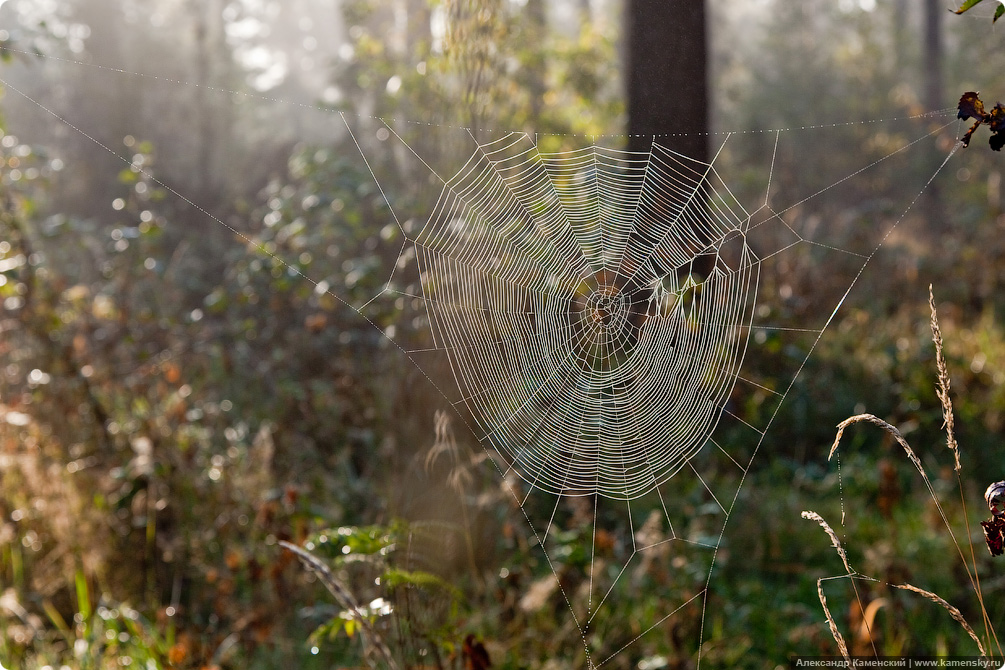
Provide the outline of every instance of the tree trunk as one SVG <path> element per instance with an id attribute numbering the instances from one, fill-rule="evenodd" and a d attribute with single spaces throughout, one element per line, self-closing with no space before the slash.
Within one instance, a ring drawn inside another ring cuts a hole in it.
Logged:
<path id="1" fill-rule="evenodd" d="M 943 1 L 938 0 L 925 0 L 924 78 L 925 84 L 925 104 L 929 111 L 940 109 L 944 106 L 943 95 L 943 87 L 942 64 L 943 57 L 942 18 L 946 12 Z"/>
<path id="2" fill-rule="evenodd" d="M 532 48 L 532 54 L 526 63 L 527 70 L 527 85 L 530 96 L 530 125 L 535 128 L 539 127 L 543 111 L 543 98 L 546 92 L 545 77 L 546 64 L 543 55 L 542 45 L 546 35 L 546 12 L 544 0 L 527 0 L 526 10 L 528 17 L 527 27 L 530 44 Z"/>
<path id="3" fill-rule="evenodd" d="M 893 5 L 893 15 L 892 19 L 893 41 L 896 66 L 900 69 L 904 69 L 908 63 L 908 45 L 909 35 L 907 30 L 908 18 L 908 0 L 894 0 Z"/>
<path id="4" fill-rule="evenodd" d="M 627 0 L 627 69 L 629 150 L 648 152 L 653 142 L 698 161 L 709 163 L 708 135 L 709 121 L 706 13 L 704 0 Z M 626 288 L 632 295 L 633 302 L 645 303 L 648 287 L 635 285 L 637 268 L 624 264 L 618 270 L 619 281 L 628 281 Z M 711 270 L 708 254 L 699 254 L 691 265 L 675 268 L 665 267 L 662 272 L 707 277 Z M 651 246 L 641 231 L 665 225 L 667 221 L 639 221 L 628 241 L 628 246 Z M 690 206 L 698 220 L 706 216 L 707 204 L 701 190 Z M 695 230 L 700 239 L 705 235 Z"/>
<path id="5" fill-rule="evenodd" d="M 924 52 L 923 59 L 924 105 L 928 111 L 934 111 L 945 107 L 942 63 L 943 57 L 942 18 L 946 11 L 943 3 L 939 0 L 924 0 Z M 929 231 L 935 234 L 945 233 L 947 220 L 939 182 L 933 182 L 926 191 L 927 204 L 924 209 Z M 930 150 L 933 162 L 941 161 L 943 153 L 933 146 Z"/>
<path id="6" fill-rule="evenodd" d="M 217 192 L 219 183 L 216 168 L 216 153 L 219 149 L 214 105 L 208 92 L 216 83 L 214 75 L 214 42 L 222 32 L 221 19 L 222 9 L 216 1 L 193 0 L 191 6 L 194 17 L 194 80 L 197 85 L 194 91 L 194 108 L 198 147 L 192 173 L 197 181 L 190 187 L 200 193 L 201 202 L 206 203 L 209 195 Z"/>
<path id="7" fill-rule="evenodd" d="M 627 0 L 627 68 L 629 149 L 647 152 L 656 134 L 659 143 L 697 160 L 708 162 L 708 129 L 707 40 L 705 2 L 691 0 Z"/>

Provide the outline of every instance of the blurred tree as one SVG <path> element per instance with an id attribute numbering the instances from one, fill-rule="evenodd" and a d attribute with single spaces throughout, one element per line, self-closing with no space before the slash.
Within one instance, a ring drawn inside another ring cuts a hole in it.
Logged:
<path id="1" fill-rule="evenodd" d="M 648 152 L 656 134 L 659 144 L 696 160 L 708 163 L 709 107 L 708 103 L 706 14 L 704 0 L 629 0 L 627 22 L 628 148 L 633 151 Z M 687 269 L 678 268 L 678 272 L 694 272 L 705 274 L 711 270 L 706 258 Z M 633 239 L 628 244 L 644 243 Z"/>
<path id="2" fill-rule="evenodd" d="M 898 67 L 903 68 L 906 66 L 907 54 L 908 31 L 906 29 L 908 10 L 907 0 L 894 0 L 892 7 L 893 11 L 892 31 L 895 57 Z"/>
<path id="3" fill-rule="evenodd" d="M 924 105 L 930 112 L 944 107 L 943 59 L 943 42 L 942 29 L 944 6 L 940 0 L 925 0 L 924 10 L 924 19 L 925 27 L 923 56 L 924 90 Z M 946 220 L 940 186 L 939 182 L 932 182 L 925 195 L 927 202 L 925 210 L 928 227 L 932 232 L 944 231 Z M 941 151 L 934 146 L 931 150 L 932 155 L 930 159 L 934 162 L 939 160 Z"/>
<path id="4" fill-rule="evenodd" d="M 211 201 L 207 199 L 220 188 L 221 182 L 220 176 L 222 163 L 214 153 L 224 139 L 219 137 L 219 129 L 229 127 L 228 118 L 233 108 L 229 105 L 212 105 L 209 100 L 209 88 L 216 84 L 215 69 L 225 66 L 231 60 L 226 43 L 225 25 L 222 17 L 223 11 L 221 0 L 197 0 L 190 2 L 194 25 L 194 67 L 196 88 L 194 89 L 198 143 L 194 172 L 199 186 L 198 201 L 206 205 Z"/>
<path id="5" fill-rule="evenodd" d="M 629 147 L 634 150 L 648 151 L 653 134 L 668 135 L 659 139 L 661 143 L 676 151 L 701 161 L 708 161 L 707 135 L 708 129 L 707 37 L 705 4 L 703 0 L 630 0 L 627 4 L 627 88 Z"/>
<path id="6" fill-rule="evenodd" d="M 532 51 L 533 55 L 527 65 L 528 76 L 527 83 L 531 106 L 530 121 L 535 127 L 539 125 L 542 113 L 542 106 L 546 83 L 544 78 L 546 72 L 543 50 L 537 49 Z M 547 26 L 544 0 L 528 0 L 526 11 L 528 20 L 527 33 L 531 44 L 543 42 Z"/>
<path id="7" fill-rule="evenodd" d="M 923 65 L 925 76 L 925 105 L 930 110 L 940 109 L 944 105 L 943 78 L 943 47 L 942 28 L 944 9 L 944 4 L 938 0 L 925 0 L 925 17 L 924 60 Z"/>

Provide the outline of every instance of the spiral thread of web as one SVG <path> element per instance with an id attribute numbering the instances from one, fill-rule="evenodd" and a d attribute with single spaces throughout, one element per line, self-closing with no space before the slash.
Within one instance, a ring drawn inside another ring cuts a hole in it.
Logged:
<path id="1" fill-rule="evenodd" d="M 444 187 L 437 204 L 415 241 L 423 294 L 436 346 L 446 349 L 461 396 L 486 439 L 522 478 L 535 487 L 559 495 L 596 495 L 627 500 L 646 494 L 678 472 L 701 449 L 716 426 L 744 355 L 758 277 L 758 260 L 743 235 L 747 217 L 709 167 L 656 145 L 644 154 L 594 147 L 558 154 L 541 154 L 525 134 L 512 134 L 482 146 Z"/>

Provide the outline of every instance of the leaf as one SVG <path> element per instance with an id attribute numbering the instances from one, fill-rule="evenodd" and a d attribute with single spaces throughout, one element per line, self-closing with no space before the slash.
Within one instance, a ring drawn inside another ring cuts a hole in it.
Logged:
<path id="1" fill-rule="evenodd" d="M 987 121 L 991 130 L 995 133 L 1005 131 L 1005 106 L 1000 102 L 998 102 L 988 115 Z"/>
<path id="2" fill-rule="evenodd" d="M 981 2 L 983 0 L 966 0 L 958 9 L 954 10 L 949 10 L 958 15 L 963 13 L 967 11 Z"/>
<path id="3" fill-rule="evenodd" d="M 320 645 L 322 642 L 335 640 L 343 630 L 346 619 L 338 615 L 321 624 L 309 635 L 308 639 L 310 643 Z"/>
<path id="4" fill-rule="evenodd" d="M 465 662 L 465 668 L 468 670 L 488 670 L 492 664 L 487 651 L 482 642 L 476 639 L 474 635 L 468 634 L 463 643 L 462 652 Z"/>
<path id="5" fill-rule="evenodd" d="M 1000 151 L 1005 144 L 1005 106 L 999 101 L 987 116 L 987 121 L 992 133 L 989 142 L 992 150 Z"/>
<path id="6" fill-rule="evenodd" d="M 973 118 L 983 120 L 986 116 L 983 103 L 980 99 L 977 92 L 970 91 L 963 94 L 960 99 L 958 105 L 958 118 L 965 120 L 969 118 Z"/>
<path id="7" fill-rule="evenodd" d="M 959 15 L 967 11 L 983 1 L 981 0 L 966 0 L 957 10 L 949 10 L 958 15 Z M 1001 16 L 1005 15 L 1005 1 L 1001 0 L 998 0 L 999 4 L 998 8 L 997 8 L 993 18 L 993 22 L 996 22 Z"/>
<path id="8" fill-rule="evenodd" d="M 1005 521 L 998 517 L 993 517 L 989 520 L 980 522 L 983 528 L 988 548 L 992 556 L 999 556 L 1005 551 L 1003 530 L 1005 530 Z"/>
<path id="9" fill-rule="evenodd" d="M 55 606 L 48 600 L 44 600 L 42 604 L 44 609 L 50 620 L 56 627 L 59 630 L 65 634 L 70 633 L 70 629 L 65 620 Z"/>

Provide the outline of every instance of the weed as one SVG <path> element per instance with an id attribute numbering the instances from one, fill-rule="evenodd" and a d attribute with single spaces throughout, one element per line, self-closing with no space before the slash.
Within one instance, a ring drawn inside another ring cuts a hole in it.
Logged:
<path id="1" fill-rule="evenodd" d="M 892 583 L 862 574 L 852 568 L 846 552 L 833 528 L 815 511 L 803 511 L 803 518 L 817 522 L 828 535 L 846 570 L 844 575 L 817 579 L 818 595 L 828 621 L 830 631 L 843 657 L 850 661 L 848 647 L 838 628 L 824 594 L 823 582 L 836 579 L 848 579 L 852 585 L 867 637 L 876 652 L 870 621 L 875 617 L 869 617 L 858 587 L 860 581 L 873 582 L 918 594 L 944 608 L 964 629 L 977 645 L 982 656 L 989 657 L 988 646 L 1002 656 L 1002 648 L 984 602 L 974 544 L 969 521 L 961 472 L 960 450 L 955 435 L 954 413 L 950 391 L 950 379 L 943 351 L 943 341 L 938 322 L 933 291 L 929 286 L 932 337 L 936 353 L 937 379 L 937 395 L 941 405 L 947 445 L 954 457 L 954 468 L 961 497 L 962 512 L 965 522 L 969 558 L 965 553 L 939 498 L 936 488 L 916 453 L 897 427 L 871 414 L 864 413 L 849 417 L 840 423 L 828 459 L 836 454 L 845 431 L 851 425 L 864 422 L 879 426 L 899 444 L 922 478 L 933 503 L 956 549 L 977 600 L 984 625 L 984 635 L 988 648 L 966 620 L 959 609 L 934 592 L 906 583 Z"/>

